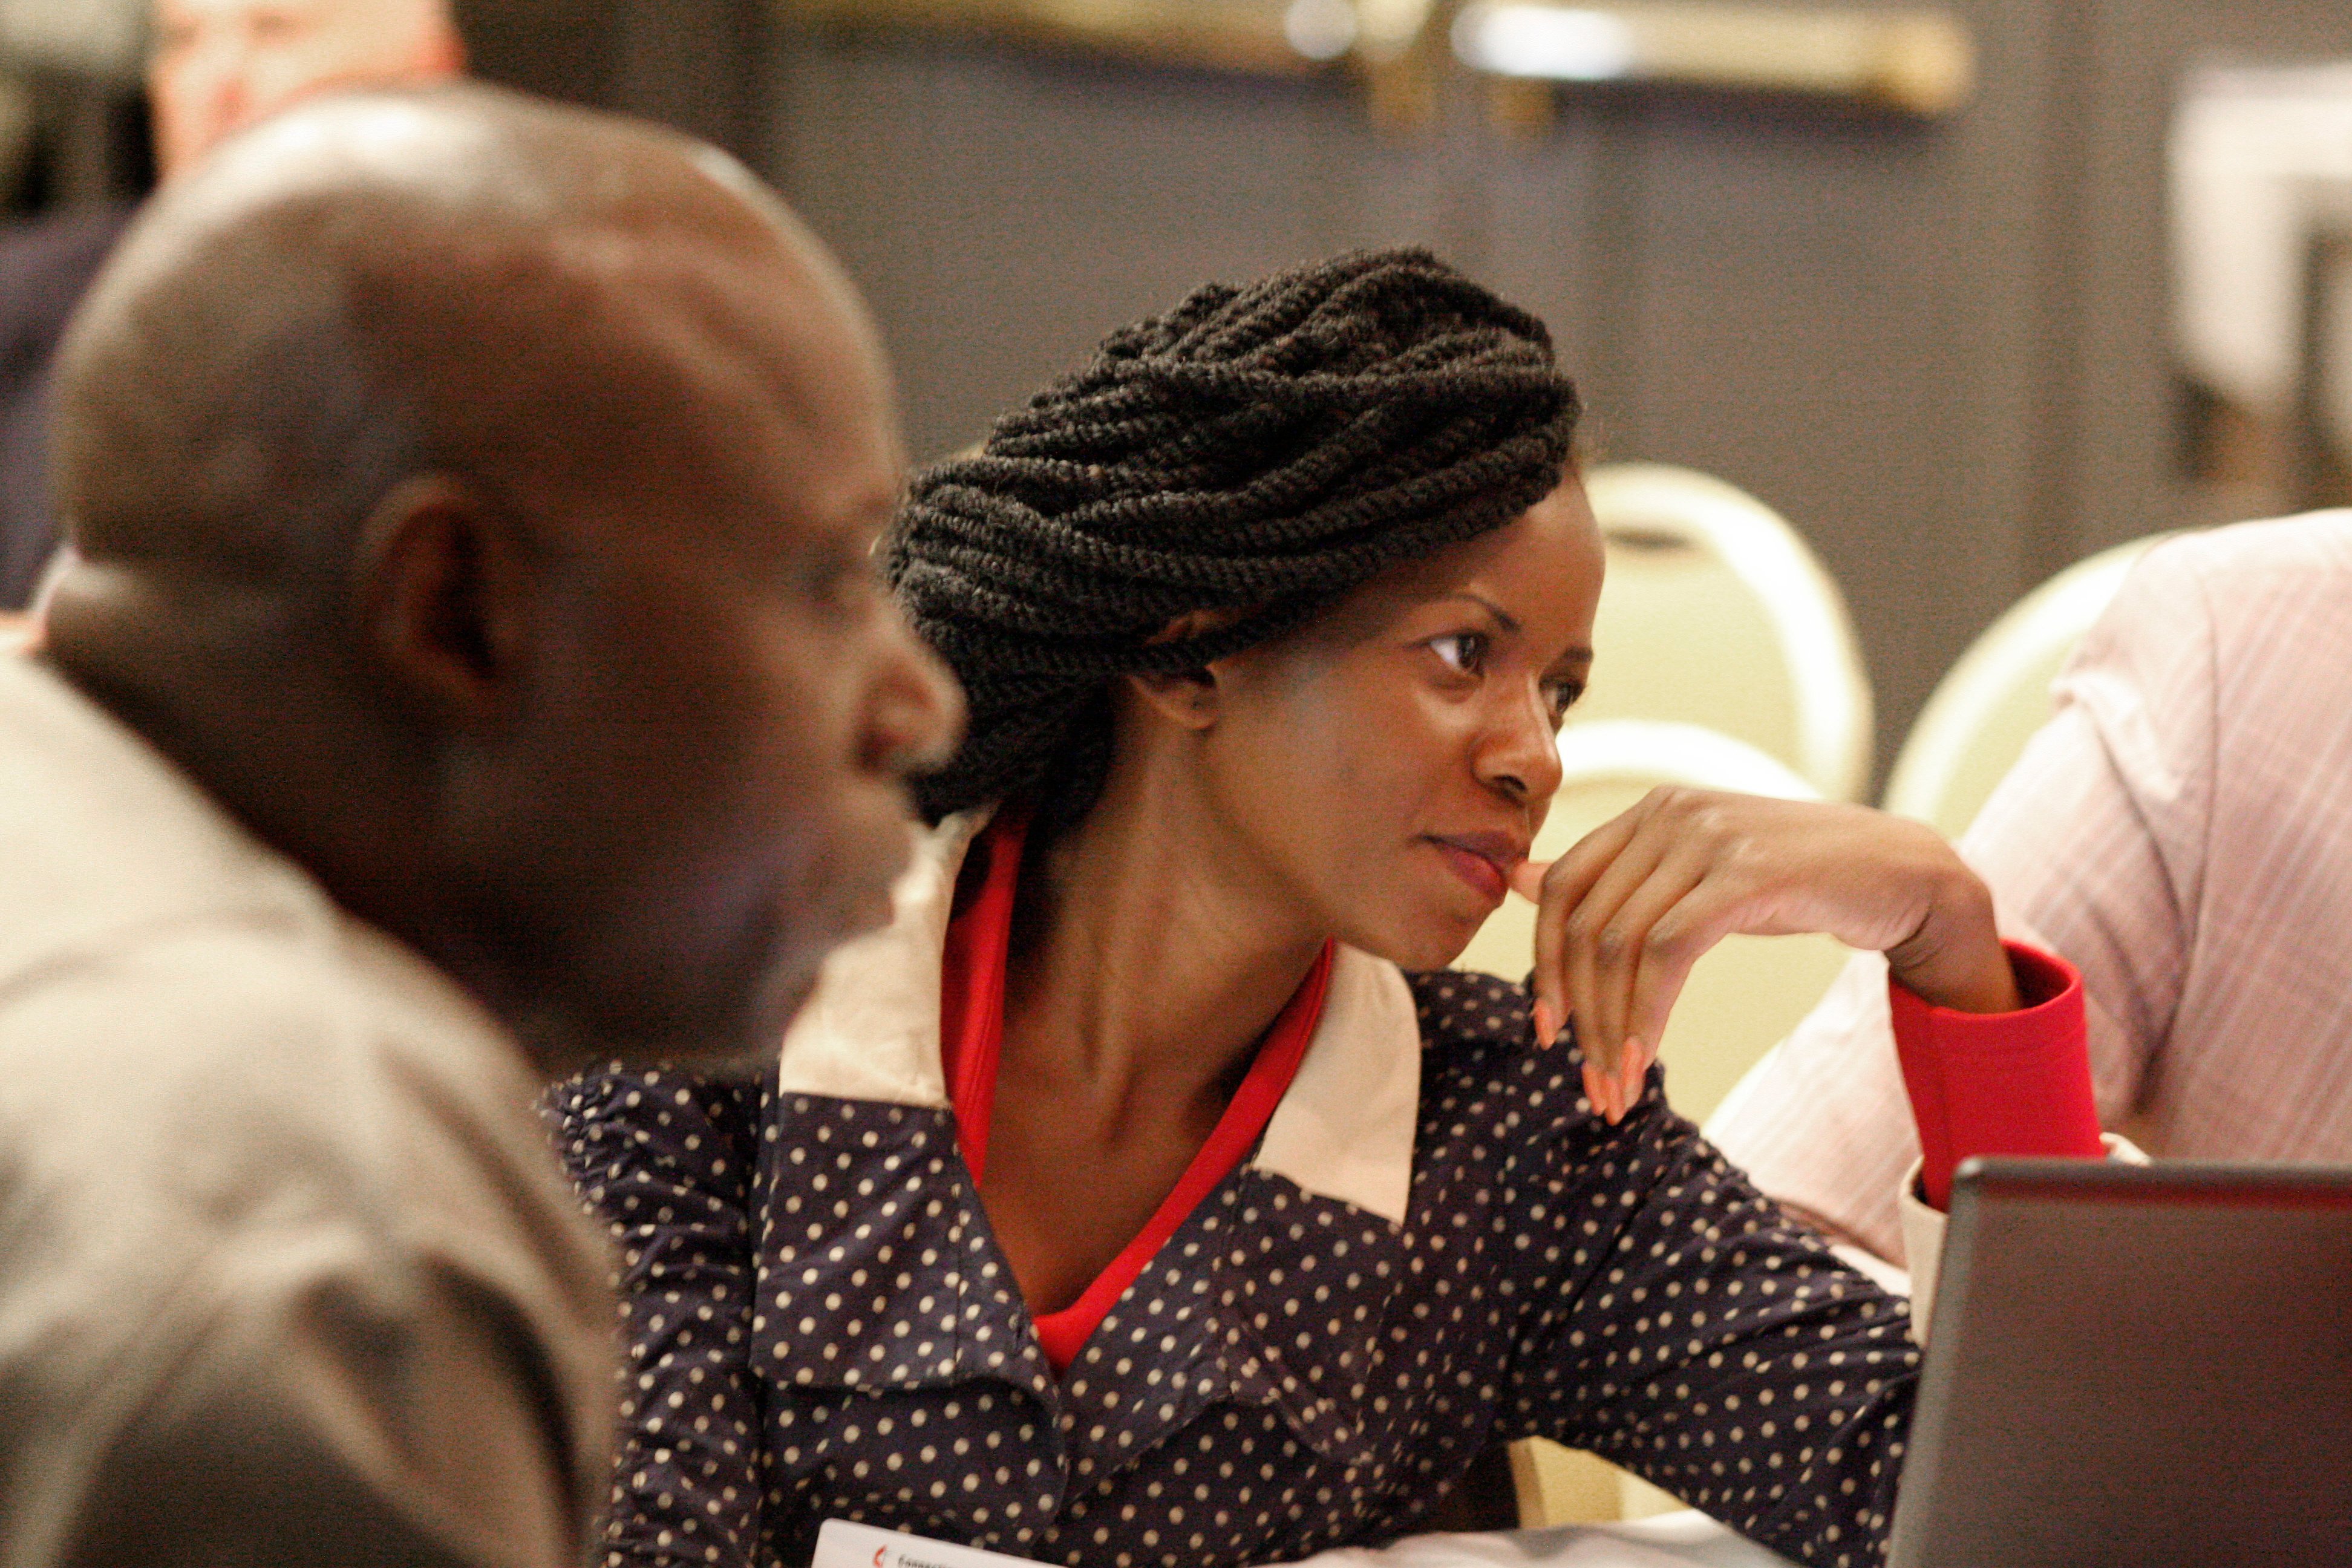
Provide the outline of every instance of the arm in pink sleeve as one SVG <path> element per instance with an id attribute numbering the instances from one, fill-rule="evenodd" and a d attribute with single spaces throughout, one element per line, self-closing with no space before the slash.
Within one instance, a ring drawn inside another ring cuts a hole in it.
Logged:
<path id="1" fill-rule="evenodd" d="M 2167 1043 L 2179 1005 L 2203 889 L 2216 773 L 2216 642 L 2198 540 L 2159 545 L 2142 560 L 2055 684 L 2056 717 L 2033 739 L 1958 845 L 1962 855 L 1994 890 L 2007 935 L 2029 934 L 2035 945 L 2061 954 L 2080 972 L 2086 992 L 2092 1067 L 2101 1110 L 2109 1122 L 2125 1120 L 2138 1100 L 2150 1059 Z"/>

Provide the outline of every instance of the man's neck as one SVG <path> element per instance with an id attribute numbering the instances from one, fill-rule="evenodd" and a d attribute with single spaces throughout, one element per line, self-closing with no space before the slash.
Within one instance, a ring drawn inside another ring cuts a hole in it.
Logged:
<path id="1" fill-rule="evenodd" d="M 204 637 L 175 637 L 168 616 L 145 619 L 68 605 L 43 656 L 65 680 L 151 744 L 256 838 L 306 871 L 339 906 L 448 966 L 436 939 L 440 858 L 433 850 L 420 769 L 393 737 L 347 709 L 324 675 L 293 658 L 266 673 L 219 668 L 223 655 Z M 110 635 L 118 626 L 135 623 L 137 630 L 122 637 Z"/>

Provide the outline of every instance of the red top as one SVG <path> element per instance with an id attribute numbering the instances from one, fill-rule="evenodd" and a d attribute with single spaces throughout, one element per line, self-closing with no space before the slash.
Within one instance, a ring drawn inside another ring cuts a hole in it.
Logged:
<path id="1" fill-rule="evenodd" d="M 1261 1041 L 1251 1067 L 1214 1129 L 1145 1226 L 1074 1303 L 1060 1311 L 1034 1316 L 1040 1344 L 1057 1373 L 1065 1372 L 1114 1303 L 1191 1212 L 1240 1163 L 1259 1138 L 1295 1075 L 1320 1017 L 1333 961 L 1333 948 L 1328 942 L 1308 974 Z M 1003 811 L 975 844 L 972 852 L 991 855 L 979 896 L 950 920 L 942 970 L 942 1052 L 961 1149 L 976 1186 L 982 1178 L 1002 1043 L 1006 957 L 1026 819 Z"/>
<path id="2" fill-rule="evenodd" d="M 1927 1203 L 1940 1210 L 1948 1205 L 1951 1179 L 1958 1163 L 1975 1154 L 2101 1157 L 2104 1153 L 2088 1061 L 2083 985 L 2079 975 L 2066 962 L 2014 942 L 2006 946 L 2023 1004 L 2017 1013 L 1977 1015 L 1931 1005 L 1890 979 L 1888 990 L 1897 1053 L 1921 1139 L 1922 1184 Z"/>

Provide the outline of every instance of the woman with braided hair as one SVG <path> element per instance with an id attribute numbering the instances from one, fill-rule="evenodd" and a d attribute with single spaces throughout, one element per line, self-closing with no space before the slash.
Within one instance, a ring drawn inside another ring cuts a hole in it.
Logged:
<path id="1" fill-rule="evenodd" d="M 1830 1565 L 1880 1558 L 1916 1373 L 1906 1310 L 1790 1224 L 1663 1104 L 1650 1050 L 1689 959 L 1726 931 L 1822 930 L 1887 952 L 1927 1033 L 1963 1012 L 2009 1034 L 2063 1028 L 2062 968 L 2000 943 L 1983 889 L 1932 832 L 1861 810 L 1683 794 L 1655 797 L 1544 871 L 1525 860 L 1559 774 L 1554 731 L 1585 679 L 1602 552 L 1570 456 L 1578 403 L 1538 323 L 1423 252 L 1355 254 L 1241 288 L 1213 286 L 1108 340 L 1091 363 L 1001 420 L 984 447 L 917 479 L 886 563 L 899 598 L 970 693 L 967 742 L 919 791 L 929 831 L 890 928 L 837 953 L 766 1083 L 730 1087 L 665 1074 L 593 1074 L 558 1092 L 565 1157 L 622 1244 L 630 1352 L 610 1562 L 805 1563 L 820 1521 L 838 1515 L 1047 1561 L 1112 1565 L 1266 1563 L 1411 1531 L 1489 1443 L 1539 1434 L 1606 1454 L 1789 1555 Z M 1542 904 L 1534 990 L 1444 969 L 1514 883 Z"/>

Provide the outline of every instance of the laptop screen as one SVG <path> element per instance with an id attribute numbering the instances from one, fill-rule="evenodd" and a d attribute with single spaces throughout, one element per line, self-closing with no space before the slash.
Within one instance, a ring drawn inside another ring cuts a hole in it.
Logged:
<path id="1" fill-rule="evenodd" d="M 2096 1568 L 2103 1564 L 2291 1567 L 2352 1564 L 2352 1170 L 2177 1163 L 2144 1167 L 2099 1161 L 1970 1161 L 1957 1180 L 1931 1339 L 1895 1521 L 1890 1568 Z"/>

